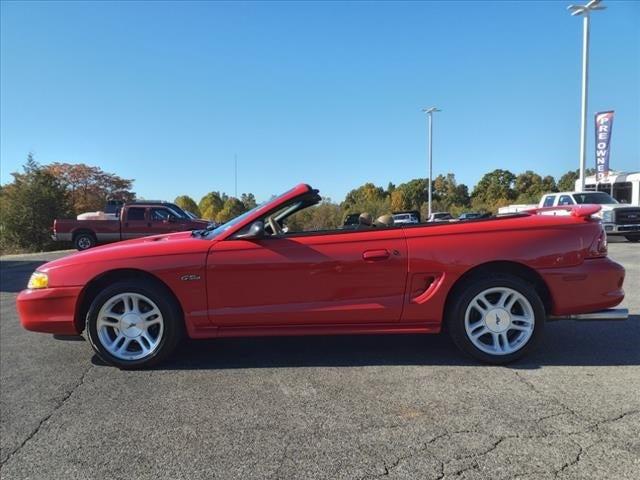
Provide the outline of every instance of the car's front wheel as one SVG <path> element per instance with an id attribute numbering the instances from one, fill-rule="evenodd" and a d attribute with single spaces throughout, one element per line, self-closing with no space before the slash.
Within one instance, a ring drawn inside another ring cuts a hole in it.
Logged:
<path id="1" fill-rule="evenodd" d="M 95 352 L 105 362 L 125 369 L 149 367 L 165 359 L 175 348 L 182 336 L 182 322 L 179 308 L 165 289 L 153 282 L 145 281 L 124 281 L 115 284 L 101 292 L 92 302 L 86 320 L 86 333 Z"/>
<path id="2" fill-rule="evenodd" d="M 638 235 L 626 235 L 625 237 L 627 241 L 634 243 L 636 243 L 640 241 L 640 234 Z"/>
<path id="3" fill-rule="evenodd" d="M 478 277 L 468 282 L 460 289 L 449 310 L 448 328 L 454 342 L 461 350 L 482 361 L 495 364 L 505 364 L 516 360 L 524 355 L 535 346 L 543 332 L 546 314 L 542 300 L 532 285 L 518 277 L 509 275 L 497 275 L 488 277 Z"/>

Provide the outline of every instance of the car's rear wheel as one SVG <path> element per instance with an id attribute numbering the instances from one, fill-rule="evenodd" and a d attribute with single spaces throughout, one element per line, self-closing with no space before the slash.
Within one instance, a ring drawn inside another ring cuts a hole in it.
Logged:
<path id="1" fill-rule="evenodd" d="M 640 235 L 626 235 L 625 237 L 629 242 L 636 243 L 640 241 Z"/>
<path id="2" fill-rule="evenodd" d="M 86 250 L 95 246 L 97 243 L 95 236 L 89 232 L 81 232 L 75 235 L 74 234 L 73 243 L 75 248 L 80 251 Z"/>
<path id="3" fill-rule="evenodd" d="M 117 283 L 101 292 L 94 300 L 90 306 L 86 321 L 86 331 L 92 347 L 101 359 L 107 363 L 123 368 L 141 368 L 154 365 L 166 358 L 175 348 L 182 336 L 182 322 L 179 308 L 165 289 L 152 282 L 143 281 L 137 282 L 125 281 Z"/>
<path id="4" fill-rule="evenodd" d="M 486 278 L 477 277 L 464 285 L 449 309 L 448 328 L 454 342 L 461 350 L 484 362 L 498 364 L 505 364 L 518 359 L 532 349 L 539 340 L 543 332 L 546 314 L 542 300 L 532 285 L 518 277 L 507 275 L 497 275 Z"/>

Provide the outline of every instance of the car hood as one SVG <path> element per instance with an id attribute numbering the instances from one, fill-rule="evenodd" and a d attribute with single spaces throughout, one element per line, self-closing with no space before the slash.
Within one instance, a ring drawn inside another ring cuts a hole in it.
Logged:
<path id="1" fill-rule="evenodd" d="M 140 258 L 156 256 L 188 254 L 193 253 L 206 252 L 215 241 L 199 236 L 195 236 L 189 231 L 157 235 L 118 242 L 75 253 L 41 266 L 38 270 L 46 272 L 68 265 L 73 265 L 100 262 L 110 262 L 118 260 Z"/>

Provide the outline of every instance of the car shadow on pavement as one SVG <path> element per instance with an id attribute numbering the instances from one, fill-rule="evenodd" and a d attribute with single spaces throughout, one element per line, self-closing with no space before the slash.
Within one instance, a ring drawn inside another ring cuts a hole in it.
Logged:
<path id="1" fill-rule="evenodd" d="M 6 260 L 2 260 L 0 263 L 0 292 L 16 293 L 26 288 L 29 278 L 35 269 L 47 261 L 42 261 Z"/>
<path id="2" fill-rule="evenodd" d="M 334 336 L 235 338 L 189 341 L 185 341 L 181 347 L 169 360 L 158 366 L 156 370 L 197 370 L 220 369 L 269 368 L 390 366 L 485 366 L 459 352 L 447 335 L 352 335 L 346 336 Z M 521 360 L 510 365 L 514 369 L 536 369 L 545 366 L 611 366 L 640 365 L 640 315 L 632 315 L 627 322 L 588 322 L 561 321 L 548 323 L 542 343 L 536 350 Z M 98 358 L 94 357 L 94 364 L 103 364 Z"/>

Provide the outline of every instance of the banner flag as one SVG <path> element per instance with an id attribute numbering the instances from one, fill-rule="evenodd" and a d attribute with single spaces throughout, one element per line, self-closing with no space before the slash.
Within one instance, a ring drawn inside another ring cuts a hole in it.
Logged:
<path id="1" fill-rule="evenodd" d="M 604 112 L 598 112 L 595 116 L 595 131 L 596 137 L 595 141 L 596 163 L 596 181 L 598 182 L 608 177 L 609 172 L 610 144 L 614 113 L 614 111 L 608 111 Z"/>

